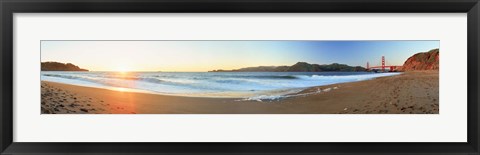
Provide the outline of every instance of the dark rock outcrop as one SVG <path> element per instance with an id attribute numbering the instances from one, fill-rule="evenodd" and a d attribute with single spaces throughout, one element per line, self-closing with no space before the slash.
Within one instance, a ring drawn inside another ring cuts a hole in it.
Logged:
<path id="1" fill-rule="evenodd" d="M 405 71 L 422 70 L 439 70 L 439 49 L 433 49 L 427 52 L 418 53 L 408 58 L 401 69 L 401 71 Z"/>
<path id="2" fill-rule="evenodd" d="M 85 69 L 83 69 L 77 66 L 70 63 L 51 62 L 42 62 L 41 65 L 41 71 L 89 71 Z"/>

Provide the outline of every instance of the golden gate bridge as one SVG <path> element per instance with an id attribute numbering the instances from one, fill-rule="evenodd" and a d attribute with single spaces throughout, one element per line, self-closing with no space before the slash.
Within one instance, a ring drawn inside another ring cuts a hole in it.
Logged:
<path id="1" fill-rule="evenodd" d="M 377 69 L 381 69 L 382 72 L 385 72 L 385 68 L 389 68 L 389 72 L 392 72 L 398 70 L 396 69 L 402 66 L 400 66 L 386 65 L 385 61 L 385 57 L 383 56 L 382 55 L 381 66 L 369 66 L 369 62 L 367 62 L 367 66 L 366 67 L 368 71 Z"/>

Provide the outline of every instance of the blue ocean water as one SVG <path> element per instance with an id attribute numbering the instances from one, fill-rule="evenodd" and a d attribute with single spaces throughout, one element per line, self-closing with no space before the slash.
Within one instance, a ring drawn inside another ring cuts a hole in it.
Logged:
<path id="1" fill-rule="evenodd" d="M 361 72 L 129 72 L 125 73 L 117 72 L 74 72 L 52 71 L 41 71 L 41 80 L 69 84 L 110 89 L 124 91 L 144 92 L 168 95 L 202 97 L 215 97 L 255 99 L 270 99 L 281 98 L 288 94 L 295 93 L 310 87 L 357 81 L 367 80 L 379 77 L 397 75 L 401 73 L 383 73 Z"/>

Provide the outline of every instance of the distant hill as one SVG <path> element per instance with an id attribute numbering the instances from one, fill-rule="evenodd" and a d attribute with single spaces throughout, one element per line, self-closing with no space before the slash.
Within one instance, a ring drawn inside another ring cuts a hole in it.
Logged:
<path id="1" fill-rule="evenodd" d="M 51 62 L 50 62 L 42 62 L 41 65 L 41 71 L 88 71 L 87 69 L 83 69 L 77 66 L 70 63 Z"/>
<path id="2" fill-rule="evenodd" d="M 320 65 L 316 64 L 311 64 L 304 62 L 297 62 L 297 63 L 291 66 L 266 66 L 250 67 L 231 70 L 221 70 L 223 69 L 208 71 L 211 72 L 314 72 L 335 71 L 341 71 L 350 72 L 361 71 L 365 71 L 366 69 L 360 66 L 349 66 L 345 64 L 340 64 L 336 63 Z"/>
<path id="3" fill-rule="evenodd" d="M 401 69 L 403 71 L 422 70 L 439 70 L 439 49 L 432 49 L 431 51 L 425 52 L 415 54 L 407 59 Z"/>

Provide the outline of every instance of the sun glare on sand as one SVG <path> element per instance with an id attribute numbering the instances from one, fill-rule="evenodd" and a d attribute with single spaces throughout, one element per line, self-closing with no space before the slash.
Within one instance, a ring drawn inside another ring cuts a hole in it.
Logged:
<path id="1" fill-rule="evenodd" d="M 114 90 L 122 92 L 126 92 L 128 90 L 126 88 L 118 87 L 119 88 L 114 88 Z"/>

